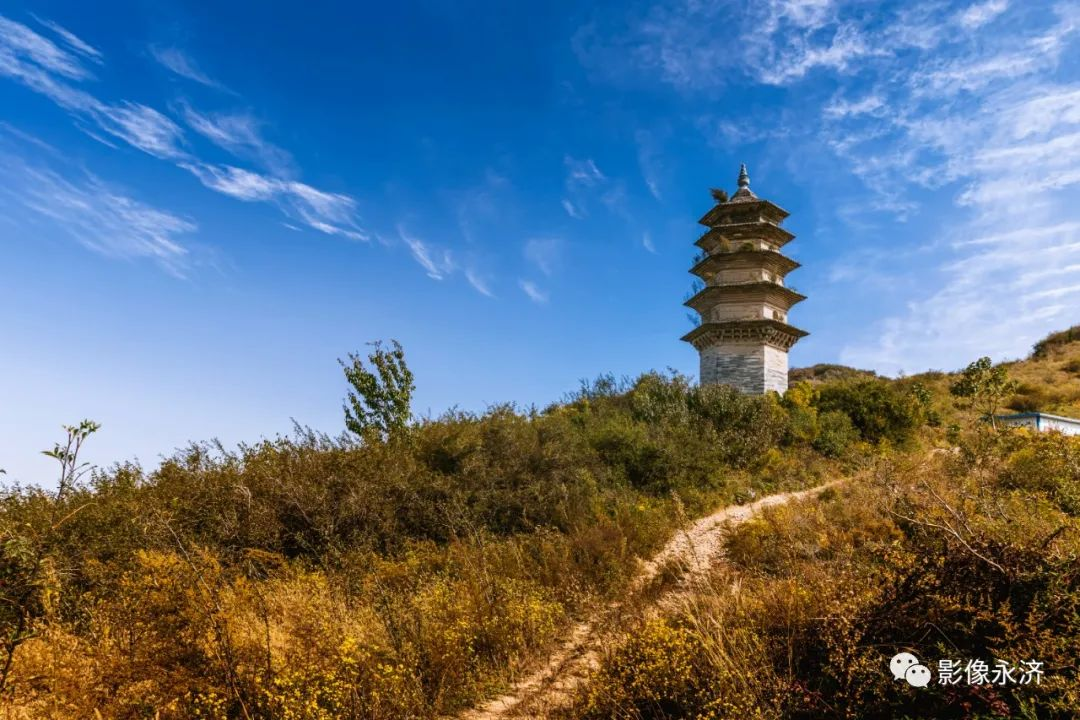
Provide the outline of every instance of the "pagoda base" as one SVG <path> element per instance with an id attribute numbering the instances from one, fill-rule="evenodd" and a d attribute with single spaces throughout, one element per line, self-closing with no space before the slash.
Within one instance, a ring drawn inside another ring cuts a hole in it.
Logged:
<path id="1" fill-rule="evenodd" d="M 700 384 L 727 384 L 746 394 L 761 395 L 773 391 L 782 394 L 788 389 L 788 351 L 758 342 L 727 342 L 700 348 Z"/>

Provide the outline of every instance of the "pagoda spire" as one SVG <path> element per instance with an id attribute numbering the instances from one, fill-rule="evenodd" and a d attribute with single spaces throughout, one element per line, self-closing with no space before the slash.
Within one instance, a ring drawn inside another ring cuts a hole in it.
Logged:
<path id="1" fill-rule="evenodd" d="M 746 163 L 741 164 L 738 179 L 738 189 L 734 194 L 733 199 L 739 199 L 743 198 L 752 199 L 756 199 L 756 195 L 750 190 L 750 180 L 746 165 Z"/>

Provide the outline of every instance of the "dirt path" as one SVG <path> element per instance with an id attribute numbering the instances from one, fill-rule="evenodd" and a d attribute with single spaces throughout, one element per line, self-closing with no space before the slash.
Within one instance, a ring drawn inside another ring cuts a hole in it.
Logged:
<path id="1" fill-rule="evenodd" d="M 835 481 L 804 491 L 781 493 L 765 497 L 746 505 L 730 506 L 697 520 L 674 536 L 660 552 L 644 563 L 622 600 L 614 601 L 575 625 L 567 637 L 543 665 L 514 683 L 507 693 L 459 715 L 459 720 L 502 720 L 512 718 L 542 718 L 553 710 L 566 705 L 599 664 L 605 638 L 629 599 L 636 596 L 666 568 L 680 568 L 680 583 L 684 588 L 710 568 L 723 552 L 723 528 L 743 522 L 764 508 L 815 495 L 839 482 Z"/>

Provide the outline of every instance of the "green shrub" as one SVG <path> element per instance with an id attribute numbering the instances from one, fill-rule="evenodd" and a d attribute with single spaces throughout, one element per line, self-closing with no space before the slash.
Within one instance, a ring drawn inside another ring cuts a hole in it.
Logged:
<path id="1" fill-rule="evenodd" d="M 822 412 L 818 419 L 819 431 L 812 444 L 815 450 L 828 457 L 841 457 L 859 438 L 859 434 L 848 415 L 838 410 Z"/>
<path id="2" fill-rule="evenodd" d="M 816 405 L 820 413 L 839 412 L 846 414 L 863 439 L 869 442 L 876 443 L 886 440 L 894 444 L 902 444 L 910 439 L 919 423 L 920 415 L 918 402 L 910 395 L 903 392 L 886 380 L 871 379 L 867 380 L 846 381 L 824 385 L 820 389 Z"/>
<path id="3" fill-rule="evenodd" d="M 716 433 L 718 442 L 725 460 L 738 467 L 746 467 L 754 462 L 770 449 L 777 446 L 788 430 L 788 415 L 773 396 L 747 396 L 726 385 L 703 385 L 690 394 L 690 406 L 694 414 L 709 424 Z"/>
<path id="4" fill-rule="evenodd" d="M 1052 434 L 1040 434 L 1023 441 L 1023 445 L 1009 456 L 1002 480 L 1006 487 L 1044 493 L 1064 511 L 1074 516 L 1080 515 L 1080 439 Z"/>

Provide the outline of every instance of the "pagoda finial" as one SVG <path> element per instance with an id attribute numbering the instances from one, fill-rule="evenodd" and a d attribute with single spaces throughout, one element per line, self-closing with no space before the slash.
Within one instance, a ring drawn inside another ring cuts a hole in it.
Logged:
<path id="1" fill-rule="evenodd" d="M 756 200 L 756 196 L 750 189 L 750 181 L 746 166 L 745 164 L 741 164 L 738 179 L 738 188 L 731 200 L 744 202 L 749 201 Z"/>

